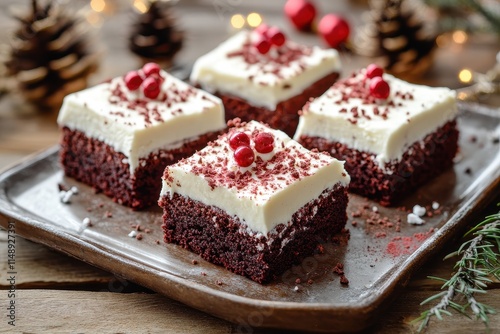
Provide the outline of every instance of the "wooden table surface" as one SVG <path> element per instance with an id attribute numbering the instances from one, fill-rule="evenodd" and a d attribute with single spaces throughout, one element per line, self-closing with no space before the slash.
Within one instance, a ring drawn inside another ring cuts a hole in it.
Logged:
<path id="1" fill-rule="evenodd" d="M 7 251 L 7 235 L 5 231 L 0 232 L 0 332 L 61 333 L 232 333 L 244 332 L 273 333 L 281 331 L 243 328 L 198 311 L 115 276 L 45 247 L 20 238 L 16 238 L 16 296 L 17 310 L 16 327 L 8 326 L 6 314 L 8 286 Z M 285 21 L 282 14 L 283 1 L 194 1 L 182 0 L 176 6 L 180 26 L 187 32 L 186 43 L 177 60 L 178 64 L 189 66 L 200 55 L 212 48 L 229 35 L 228 22 L 233 13 L 261 12 L 269 23 L 281 25 L 292 38 L 308 44 L 321 44 L 316 36 L 296 33 Z M 59 135 L 55 120 L 58 113 L 38 114 L 18 97 L 12 94 L 0 99 L 0 171 L 31 155 L 57 144 Z M 419 303 L 440 290 L 440 284 L 426 276 L 450 277 L 454 261 L 443 261 L 443 256 L 459 247 L 459 235 L 456 241 L 444 246 L 444 250 L 423 266 L 396 298 L 384 314 L 368 332 L 379 333 L 407 333 L 415 330 L 416 326 L 409 323 L 426 309 Z M 454 88 L 462 87 L 457 78 L 458 70 L 466 67 L 483 73 L 493 65 L 500 46 L 497 39 L 473 37 L 464 46 L 451 43 L 437 51 L 434 65 L 428 75 L 415 81 Z M 101 70 L 90 81 L 96 83 L 138 66 L 138 62 L 127 49 L 126 38 L 131 19 L 130 1 L 114 1 L 118 10 L 106 17 L 97 34 L 104 52 Z M 429 333 L 455 333 L 486 332 L 482 323 L 457 315 L 442 321 L 432 321 Z M 336 11 L 355 22 L 359 21 L 359 12 L 364 9 L 362 1 L 336 2 L 318 1 L 323 12 Z M 491 285 L 487 294 L 478 298 L 500 311 L 500 284 Z M 346 73 L 359 66 L 366 65 L 368 61 L 343 52 L 342 59 Z M 0 6 L 0 28 L 5 32 L 17 23 L 5 17 L 7 1 L 1 1 Z M 493 315 L 490 324 L 492 332 L 500 332 L 500 315 Z M 491 206 L 477 210 L 477 221 L 496 210 Z M 8 41 L 8 34 L 1 34 L 0 43 Z M 87 1 L 75 1 L 80 6 L 86 5 Z M 494 202 L 500 201 L 499 191 Z"/>

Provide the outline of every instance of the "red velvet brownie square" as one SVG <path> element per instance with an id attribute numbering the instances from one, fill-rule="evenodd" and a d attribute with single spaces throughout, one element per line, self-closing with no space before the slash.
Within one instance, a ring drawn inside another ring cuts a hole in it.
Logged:
<path id="1" fill-rule="evenodd" d="M 110 197 L 116 202 L 137 209 L 141 209 L 156 203 L 161 189 L 160 180 L 166 165 L 171 164 L 203 148 L 209 140 L 216 139 L 221 130 L 225 128 L 223 109 L 220 99 L 187 84 L 160 70 L 158 66 L 150 63 L 140 70 L 131 72 L 94 87 L 66 96 L 58 117 L 58 123 L 62 131 L 60 158 L 65 174 L 89 185 Z"/>
<path id="2" fill-rule="evenodd" d="M 372 70 L 376 67 L 370 66 L 335 84 L 324 94 L 304 107 L 296 134 L 294 138 L 307 148 L 329 152 L 332 156 L 346 161 L 346 168 L 352 178 L 350 185 L 351 191 L 376 200 L 385 205 L 391 205 L 423 184 L 453 165 L 453 160 L 458 148 L 458 131 L 456 125 L 457 110 L 454 91 L 443 87 L 431 87 L 411 84 L 387 74 L 373 76 Z"/>
<path id="3" fill-rule="evenodd" d="M 167 167 L 163 176 L 163 185 L 159 205 L 164 209 L 163 220 L 164 238 L 166 242 L 177 244 L 199 255 L 206 260 L 224 267 L 233 272 L 250 278 L 259 283 L 267 282 L 314 252 L 320 240 L 327 240 L 344 227 L 346 222 L 347 192 L 349 177 L 341 162 L 327 154 L 308 151 L 282 132 L 253 121 L 248 123 L 235 123 L 229 132 L 190 157 Z"/>
<path id="4" fill-rule="evenodd" d="M 201 57 L 195 62 L 190 80 L 194 84 L 220 97 L 224 103 L 227 121 L 237 117 L 244 121 L 256 120 L 269 124 L 272 128 L 279 129 L 292 136 L 298 124 L 298 112 L 310 98 L 319 96 L 331 86 L 338 77 L 340 69 L 340 62 L 337 50 L 300 45 L 288 40 L 281 46 L 273 46 L 263 55 L 256 45 L 261 36 L 257 29 L 253 31 L 242 31 L 233 36 L 212 51 Z"/>

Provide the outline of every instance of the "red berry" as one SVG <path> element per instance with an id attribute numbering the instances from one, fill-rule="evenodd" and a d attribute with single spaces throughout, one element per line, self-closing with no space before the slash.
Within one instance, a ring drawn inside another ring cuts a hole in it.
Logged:
<path id="1" fill-rule="evenodd" d="M 241 146 L 250 146 L 250 139 L 248 135 L 243 132 L 235 132 L 230 136 L 229 141 L 229 143 L 230 147 L 234 150 Z"/>
<path id="2" fill-rule="evenodd" d="M 286 39 L 285 35 L 284 34 L 279 28 L 275 27 L 270 27 L 267 31 L 267 36 L 270 41 L 272 44 L 277 46 L 281 46 L 285 43 Z"/>
<path id="3" fill-rule="evenodd" d="M 160 71 L 160 67 L 158 64 L 154 63 L 150 62 L 152 63 L 146 63 L 143 67 L 142 69 L 144 73 L 147 77 L 153 74 L 158 74 Z"/>
<path id="4" fill-rule="evenodd" d="M 268 29 L 269 31 L 269 26 L 267 24 L 263 23 L 258 26 L 258 27 L 253 30 L 260 35 L 267 37 Z"/>
<path id="5" fill-rule="evenodd" d="M 241 167 L 247 167 L 251 165 L 254 161 L 255 160 L 255 156 L 253 150 L 248 146 L 239 146 L 234 152 L 234 157 L 237 164 Z"/>
<path id="6" fill-rule="evenodd" d="M 367 66 L 366 71 L 366 77 L 371 79 L 375 77 L 380 77 L 383 75 L 384 71 L 381 67 L 375 64 L 371 64 Z"/>
<path id="7" fill-rule="evenodd" d="M 140 86 L 142 84 L 143 80 L 139 73 L 136 71 L 131 71 L 126 74 L 124 79 L 126 87 L 130 90 L 133 91 L 137 90 Z"/>
<path id="8" fill-rule="evenodd" d="M 253 44 L 258 51 L 259 53 L 264 54 L 268 53 L 270 49 L 271 45 L 266 36 L 258 35 Z"/>
<path id="9" fill-rule="evenodd" d="M 349 25 L 346 20 L 339 16 L 334 14 L 328 14 L 323 17 L 320 21 L 318 25 L 318 32 L 323 38 L 329 46 L 333 48 L 337 48 L 341 43 L 345 42 L 348 38 L 350 33 L 350 29 Z"/>
<path id="10" fill-rule="evenodd" d="M 274 147 L 274 138 L 272 134 L 264 132 L 260 132 L 254 139 L 255 145 L 255 150 L 260 153 L 269 153 L 273 151 Z"/>
<path id="11" fill-rule="evenodd" d="M 284 7 L 284 11 L 286 15 L 291 21 L 296 28 L 300 30 L 310 30 L 313 22 L 316 16 L 316 9 L 314 5 L 310 1 L 304 0 L 288 0 Z"/>
<path id="12" fill-rule="evenodd" d="M 144 95 L 148 98 L 153 99 L 157 98 L 160 92 L 160 85 L 158 80 L 152 77 L 147 77 L 144 81 L 142 85 Z"/>
<path id="13" fill-rule="evenodd" d="M 380 99 L 387 99 L 390 93 L 390 87 L 388 83 L 381 77 L 376 77 L 372 79 L 371 78 L 369 89 L 370 87 L 370 94 L 374 97 Z"/>

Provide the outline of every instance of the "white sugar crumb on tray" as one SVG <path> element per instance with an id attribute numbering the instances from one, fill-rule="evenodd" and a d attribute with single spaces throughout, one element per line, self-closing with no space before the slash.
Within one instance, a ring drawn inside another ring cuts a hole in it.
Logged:
<path id="1" fill-rule="evenodd" d="M 407 217 L 407 221 L 409 224 L 416 225 L 421 225 L 425 223 L 425 222 L 420 216 L 413 213 L 409 213 Z"/>
<path id="2" fill-rule="evenodd" d="M 435 210 L 439 209 L 440 205 L 438 202 L 434 201 L 433 200 L 431 207 L 432 205 L 432 209 Z"/>
<path id="3" fill-rule="evenodd" d="M 134 230 L 132 230 L 128 235 L 128 237 L 135 238 L 137 236 L 137 232 Z"/>
<path id="4" fill-rule="evenodd" d="M 419 217 L 423 217 L 426 213 L 426 208 L 419 205 L 415 205 L 412 210 L 413 214 Z"/>

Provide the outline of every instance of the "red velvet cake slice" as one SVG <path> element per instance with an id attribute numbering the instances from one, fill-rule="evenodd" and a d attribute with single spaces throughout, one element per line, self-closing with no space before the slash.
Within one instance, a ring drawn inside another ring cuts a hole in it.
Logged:
<path id="1" fill-rule="evenodd" d="M 233 36 L 212 51 L 201 57 L 194 64 L 190 80 L 193 84 L 213 93 L 222 99 L 226 110 L 226 121 L 237 117 L 245 121 L 256 120 L 268 124 L 273 128 L 282 130 L 290 136 L 294 134 L 298 121 L 298 112 L 310 98 L 319 96 L 331 86 L 339 76 L 340 62 L 337 50 L 300 45 L 286 39 L 276 27 L 261 26 L 253 31 L 242 31 Z"/>
<path id="2" fill-rule="evenodd" d="M 294 138 L 306 147 L 328 152 L 335 157 L 346 161 L 346 168 L 352 178 L 349 190 L 379 201 L 384 205 L 392 204 L 451 166 L 458 147 L 458 131 L 456 125 L 457 110 L 454 91 L 443 87 L 430 87 L 411 84 L 384 73 L 381 68 L 371 65 L 365 69 L 359 71 L 348 78 L 337 82 L 324 94 L 304 107 L 296 134 Z"/>
<path id="3" fill-rule="evenodd" d="M 148 63 L 141 69 L 88 89 L 66 96 L 58 117 L 58 123 L 62 130 L 60 158 L 65 174 L 87 184 L 104 193 L 118 203 L 137 209 L 141 209 L 156 203 L 161 189 L 160 179 L 166 166 L 203 148 L 207 142 L 214 139 L 225 127 L 223 107 L 220 99 L 180 81 L 162 70 L 155 63 Z"/>
<path id="4" fill-rule="evenodd" d="M 312 152 L 304 148 L 281 131 L 273 130 L 259 122 L 235 123 L 229 132 L 192 156 L 166 168 L 163 178 L 163 186 L 158 204 L 164 209 L 163 221 L 165 242 L 177 244 L 198 254 L 208 261 L 223 266 L 233 272 L 250 278 L 259 283 L 266 282 L 288 269 L 295 263 L 312 254 L 321 240 L 325 241 L 344 227 L 346 222 L 347 188 L 350 179 L 341 162 L 324 153 Z"/>

